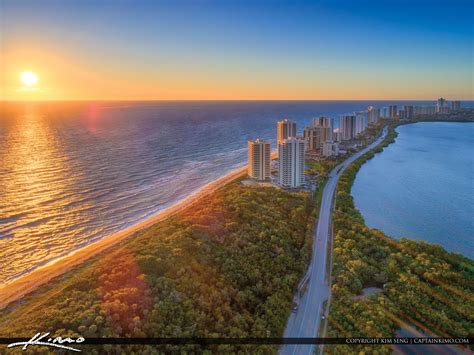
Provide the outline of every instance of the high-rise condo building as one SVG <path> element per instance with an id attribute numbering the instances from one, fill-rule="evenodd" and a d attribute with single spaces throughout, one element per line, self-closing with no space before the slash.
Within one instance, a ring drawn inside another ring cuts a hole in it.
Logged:
<path id="1" fill-rule="evenodd" d="M 355 123 L 355 128 L 353 134 L 355 137 L 363 132 L 363 116 L 357 114 L 356 116 Z"/>
<path id="2" fill-rule="evenodd" d="M 461 101 L 452 101 L 451 104 L 451 110 L 453 111 L 457 111 L 461 109 Z"/>
<path id="3" fill-rule="evenodd" d="M 308 145 L 308 150 L 312 152 L 320 151 L 322 144 L 329 140 L 333 140 L 332 133 L 332 128 L 329 126 L 309 126 L 304 128 L 304 137 L 307 141 Z"/>
<path id="4" fill-rule="evenodd" d="M 438 110 L 437 113 L 442 114 L 446 114 L 450 112 L 450 107 L 447 105 L 441 107 L 437 107 Z"/>
<path id="5" fill-rule="evenodd" d="M 330 118 L 329 117 L 321 116 L 320 117 L 314 118 L 313 119 L 313 126 L 318 127 L 332 127 L 332 123 Z"/>
<path id="6" fill-rule="evenodd" d="M 306 141 L 303 137 L 292 137 L 283 140 L 278 144 L 279 156 L 279 182 L 282 187 L 295 188 L 301 186 L 304 182 L 305 161 Z"/>
<path id="7" fill-rule="evenodd" d="M 339 143 L 331 141 L 326 141 L 328 142 L 323 143 L 322 152 L 322 156 L 326 157 L 337 156 L 339 155 Z"/>
<path id="8" fill-rule="evenodd" d="M 354 136 L 356 136 L 364 132 L 368 125 L 368 111 L 356 111 L 358 112 L 354 112 L 356 119 L 355 127 Z"/>
<path id="9" fill-rule="evenodd" d="M 397 105 L 389 105 L 388 110 L 389 118 L 395 119 L 396 117 L 397 119 Z"/>
<path id="10" fill-rule="evenodd" d="M 436 108 L 436 112 L 440 113 L 444 111 L 443 109 L 446 105 L 446 99 L 445 99 L 441 97 L 437 101 Z"/>
<path id="11" fill-rule="evenodd" d="M 271 145 L 269 141 L 265 141 L 260 139 L 254 140 L 248 140 L 248 174 L 250 177 L 261 181 L 270 179 L 271 153 Z"/>
<path id="12" fill-rule="evenodd" d="M 288 119 L 284 119 L 277 122 L 277 143 L 279 143 L 285 139 L 296 136 L 296 122 L 292 121 Z"/>
<path id="13" fill-rule="evenodd" d="M 404 110 L 399 110 L 398 114 L 398 118 L 402 120 L 406 118 L 406 111 Z"/>
<path id="14" fill-rule="evenodd" d="M 374 106 L 369 106 L 367 112 L 368 110 L 368 121 L 369 125 L 372 125 L 377 124 L 378 121 L 380 117 L 380 109 L 376 108 L 372 107 Z"/>
<path id="15" fill-rule="evenodd" d="M 403 106 L 404 115 L 406 119 L 413 119 L 414 117 L 414 106 L 410 105 L 407 105 Z"/>
<path id="16" fill-rule="evenodd" d="M 341 115 L 340 118 L 339 128 L 341 135 L 342 140 L 348 140 L 353 139 L 355 135 L 356 115 L 347 114 L 345 115 Z"/>
<path id="17" fill-rule="evenodd" d="M 415 106 L 414 109 L 414 116 L 423 115 L 432 115 L 436 113 L 436 106 Z"/>
<path id="18" fill-rule="evenodd" d="M 322 142 L 321 131 L 319 127 L 311 126 L 307 126 L 309 127 L 305 127 L 303 132 L 304 134 L 304 138 L 306 139 L 307 143 L 307 147 L 308 151 L 313 152 L 311 153 L 318 151 L 321 147 Z"/>

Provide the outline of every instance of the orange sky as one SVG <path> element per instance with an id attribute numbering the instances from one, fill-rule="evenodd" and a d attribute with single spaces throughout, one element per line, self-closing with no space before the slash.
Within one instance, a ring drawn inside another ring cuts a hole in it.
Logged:
<path id="1" fill-rule="evenodd" d="M 4 0 L 0 22 L 2 37 L 0 52 L 0 100 L 115 100 L 258 99 L 414 99 L 432 99 L 442 96 L 450 99 L 473 100 L 472 34 L 469 19 L 458 10 L 432 7 L 420 13 L 393 11 L 390 19 L 379 21 L 379 14 L 389 10 L 380 4 L 361 9 L 349 2 L 344 5 L 325 8 L 306 4 L 295 6 L 290 2 L 281 8 L 262 4 L 253 6 L 229 2 L 226 6 L 213 3 L 184 2 L 179 6 L 164 2 L 142 2 L 135 8 L 128 2 L 106 2 L 96 5 L 70 0 L 67 4 L 47 0 L 40 2 L 26 0 L 19 2 Z M 34 90 L 25 90 L 18 78 L 23 70 L 37 73 L 40 81 Z M 443 14 L 443 24 L 431 19 Z"/>
<path id="2" fill-rule="evenodd" d="M 472 99 L 472 89 L 469 82 L 463 83 L 458 80 L 449 81 L 444 78 L 428 77 L 418 84 L 401 76 L 380 73 L 380 77 L 367 78 L 365 73 L 351 72 L 347 69 L 340 72 L 326 72 L 316 68 L 309 73 L 295 69 L 291 70 L 279 70 L 278 66 L 266 68 L 264 73 L 257 69 L 265 63 L 255 63 L 256 69 L 247 71 L 240 68 L 223 67 L 202 69 L 196 68 L 183 69 L 168 67 L 151 72 L 121 68 L 120 63 L 108 63 L 89 61 L 85 58 L 68 56 L 53 50 L 45 51 L 29 47 L 25 48 L 16 48 L 4 55 L 0 100 L 132 100 L 241 99 L 389 99 L 432 99 L 440 96 L 463 99 Z M 39 76 L 39 84 L 32 90 L 24 90 L 19 77 L 22 71 L 33 71 Z"/>

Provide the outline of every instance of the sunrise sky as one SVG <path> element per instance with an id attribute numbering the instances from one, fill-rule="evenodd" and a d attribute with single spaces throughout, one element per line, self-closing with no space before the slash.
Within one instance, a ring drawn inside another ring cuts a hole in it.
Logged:
<path id="1" fill-rule="evenodd" d="M 204 1 L 138 1 L 44 0 L 38 1 L 0 0 L 0 100 L 92 100 L 247 99 L 432 99 L 441 96 L 453 99 L 473 99 L 474 70 L 473 65 L 473 14 L 471 1 L 404 0 L 396 1 L 267 1 Z M 38 81 L 29 86 L 19 77 L 36 73 Z"/>

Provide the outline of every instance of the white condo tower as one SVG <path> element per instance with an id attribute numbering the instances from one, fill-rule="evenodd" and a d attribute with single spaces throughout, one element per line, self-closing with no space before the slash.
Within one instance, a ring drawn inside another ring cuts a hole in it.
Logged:
<path id="1" fill-rule="evenodd" d="M 293 188 L 301 186 L 304 182 L 305 161 L 306 141 L 303 137 L 293 137 L 291 138 L 285 139 L 278 144 L 279 158 L 279 184 L 284 187 Z"/>

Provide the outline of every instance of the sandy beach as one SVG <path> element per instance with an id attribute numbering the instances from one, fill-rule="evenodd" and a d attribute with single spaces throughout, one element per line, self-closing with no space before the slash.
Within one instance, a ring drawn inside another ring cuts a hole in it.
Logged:
<path id="1" fill-rule="evenodd" d="M 84 247 L 76 250 L 60 258 L 56 259 L 9 283 L 0 286 L 0 310 L 4 308 L 10 303 L 17 300 L 30 293 L 40 286 L 68 271 L 75 266 L 79 265 L 85 261 L 137 232 L 164 220 L 196 203 L 199 199 L 214 192 L 225 185 L 246 174 L 247 167 L 245 166 L 233 170 L 227 174 L 207 184 L 186 198 L 163 210 L 151 217 L 145 220 Z M 277 153 L 275 150 L 272 154 L 272 159 L 277 159 Z"/>
<path id="2" fill-rule="evenodd" d="M 10 303 L 21 298 L 52 279 L 68 271 L 73 267 L 78 265 L 101 252 L 139 231 L 151 226 L 156 223 L 160 222 L 190 206 L 204 196 L 208 195 L 246 173 L 246 166 L 234 170 L 227 174 L 204 186 L 200 189 L 186 198 L 165 209 L 153 216 L 141 222 L 68 254 L 34 270 L 32 272 L 14 280 L 10 283 L 0 286 L 0 309 L 4 308 Z M 275 153 L 271 154 L 274 158 Z"/>

